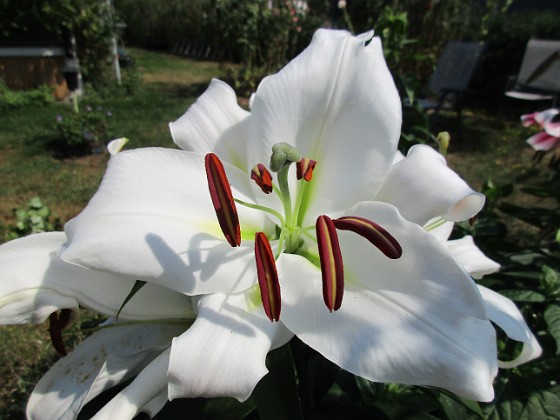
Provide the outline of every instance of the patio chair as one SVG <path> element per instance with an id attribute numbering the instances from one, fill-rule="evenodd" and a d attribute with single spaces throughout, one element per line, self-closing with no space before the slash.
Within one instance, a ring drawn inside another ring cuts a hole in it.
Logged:
<path id="1" fill-rule="evenodd" d="M 557 104 L 560 94 L 560 40 L 541 40 L 533 39 L 528 42 L 518 75 L 510 80 L 505 92 L 506 97 L 520 100 L 533 101 L 550 101 L 553 107 Z"/>
<path id="2" fill-rule="evenodd" d="M 434 72 L 430 79 L 428 88 L 434 99 L 419 99 L 418 104 L 425 110 L 434 110 L 432 117 L 436 117 L 441 109 L 452 111 L 456 113 L 458 130 L 460 137 L 461 127 L 462 110 L 464 95 L 468 90 L 472 79 L 484 50 L 484 45 L 474 42 L 449 41 L 445 47 L 438 61 Z"/>

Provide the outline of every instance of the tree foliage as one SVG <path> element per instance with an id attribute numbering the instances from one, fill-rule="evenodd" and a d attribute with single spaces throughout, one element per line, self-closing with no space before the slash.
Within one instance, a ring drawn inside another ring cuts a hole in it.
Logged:
<path id="1" fill-rule="evenodd" d="M 104 0 L 0 0 L 0 34 L 4 39 L 3 44 L 7 46 L 28 46 L 59 45 L 63 43 L 63 35 L 64 31 L 70 31 L 75 35 L 77 43 L 77 51 L 83 76 L 88 81 L 95 84 L 102 80 L 104 71 L 110 57 L 109 41 L 113 27 L 108 3 Z"/>

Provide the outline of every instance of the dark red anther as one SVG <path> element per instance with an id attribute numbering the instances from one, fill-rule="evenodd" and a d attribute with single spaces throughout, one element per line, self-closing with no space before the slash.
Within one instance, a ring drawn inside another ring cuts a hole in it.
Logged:
<path id="1" fill-rule="evenodd" d="M 323 287 L 323 298 L 326 305 L 330 312 L 338 310 L 341 306 L 344 289 L 344 271 L 342 257 L 336 229 L 333 221 L 328 217 L 323 215 L 318 217 L 316 224 L 316 231 L 322 275 Z"/>
<path id="2" fill-rule="evenodd" d="M 259 163 L 252 169 L 251 173 L 251 177 L 258 185 L 265 194 L 270 194 L 273 190 L 272 180 L 272 176 L 269 171 L 263 164 Z"/>
<path id="3" fill-rule="evenodd" d="M 317 163 L 315 160 L 309 159 L 304 157 L 299 160 L 296 165 L 297 169 L 297 179 L 299 180 L 303 179 L 308 182 L 312 180 L 313 171 Z"/>
<path id="4" fill-rule="evenodd" d="M 280 287 L 278 277 L 274 256 L 271 249 L 270 244 L 266 236 L 263 232 L 257 232 L 255 238 L 255 251 L 257 270 L 257 275 L 264 309 L 269 319 L 273 322 L 278 321 L 280 317 L 281 307 Z"/>
<path id="5" fill-rule="evenodd" d="M 236 207 L 230 185 L 223 166 L 218 157 L 212 153 L 208 153 L 205 158 L 205 165 L 210 194 L 215 211 L 222 231 L 229 244 L 233 247 L 239 246 L 241 241 L 240 227 Z"/>
<path id="6" fill-rule="evenodd" d="M 64 343 L 62 339 L 62 331 L 67 328 L 70 324 L 71 319 L 72 315 L 72 310 L 68 309 L 62 309 L 60 313 L 54 312 L 49 316 L 49 329 L 48 329 L 53 346 L 58 353 L 64 356 L 67 354 Z"/>
<path id="7" fill-rule="evenodd" d="M 352 216 L 338 218 L 333 221 L 335 228 L 342 230 L 349 230 L 365 238 L 387 256 L 392 259 L 400 258 L 402 254 L 402 248 L 396 239 L 377 223 L 361 217 Z"/>

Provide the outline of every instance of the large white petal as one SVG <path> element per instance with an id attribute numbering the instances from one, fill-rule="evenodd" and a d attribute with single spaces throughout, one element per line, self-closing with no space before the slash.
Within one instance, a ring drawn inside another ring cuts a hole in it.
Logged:
<path id="1" fill-rule="evenodd" d="M 120 153 L 111 159 L 107 172 L 99 189 L 83 212 L 65 226 L 69 242 L 61 256 L 67 261 L 96 269 L 129 275 L 141 280 L 147 280 L 190 295 L 243 290 L 251 286 L 256 278 L 253 251 L 253 240 L 256 231 L 267 231 L 266 223 L 270 223 L 262 212 L 238 206 L 242 236 L 244 240 L 240 248 L 233 248 L 227 243 L 221 230 L 210 197 L 204 165 L 204 156 L 196 153 L 165 149 L 141 149 Z M 232 186 L 234 197 L 251 202 L 248 176 L 232 166 L 224 164 Z"/>
<path id="2" fill-rule="evenodd" d="M 429 220 L 424 226 L 424 230 L 425 229 L 431 234 L 437 238 L 440 242 L 445 243 L 449 238 L 453 230 L 454 226 L 454 222 L 444 221 L 439 217 Z M 435 225 L 435 227 L 430 227 L 430 225 Z"/>
<path id="3" fill-rule="evenodd" d="M 472 236 L 466 236 L 460 239 L 447 241 L 445 244 L 450 253 L 461 266 L 475 279 L 479 279 L 488 274 L 491 274 L 499 271 L 501 265 L 486 256 L 475 244 Z"/>
<path id="4" fill-rule="evenodd" d="M 0 247 L 0 324 L 42 323 L 53 312 L 64 308 L 77 310 L 80 305 L 114 317 L 134 285 L 136 279 L 87 269 L 63 262 L 55 256 L 67 237 L 61 232 L 51 232 L 32 235 L 6 243 Z M 119 319 L 143 319 L 188 318 L 194 317 L 191 298 L 154 284 L 147 284 L 124 306 Z"/>
<path id="5" fill-rule="evenodd" d="M 479 289 L 481 293 L 488 311 L 490 320 L 496 324 L 506 333 L 509 338 L 523 343 L 523 347 L 521 352 L 514 360 L 508 361 L 498 361 L 500 368 L 511 368 L 527 362 L 540 356 L 542 352 L 541 347 L 527 325 L 521 313 L 514 303 L 509 299 L 485 287 L 478 285 Z"/>
<path id="6" fill-rule="evenodd" d="M 30 398 L 27 408 L 27 414 L 30 419 L 74 419 L 86 404 L 104 391 L 135 376 L 150 362 L 170 345 L 172 338 L 184 331 L 185 326 L 169 324 L 120 325 L 115 324 L 90 336 L 73 351 L 57 362 L 37 384 Z M 163 366 L 162 371 L 164 378 L 167 366 Z M 147 385 L 153 385 L 150 380 Z"/>
<path id="7" fill-rule="evenodd" d="M 395 205 L 406 219 L 422 225 L 434 217 L 441 216 L 450 221 L 462 221 L 474 216 L 482 209 L 485 201 L 485 196 L 471 189 L 455 172 L 448 168 L 444 157 L 430 147 L 423 145 L 416 145 L 411 148 L 406 158 L 392 166 L 379 192 L 375 197 L 375 201 L 382 201 Z"/>
<path id="8" fill-rule="evenodd" d="M 132 382 L 100 410 L 93 418 L 95 420 L 111 420 L 115 419 L 124 420 L 131 420 L 147 406 L 149 414 L 155 414 L 162 408 L 165 403 L 162 399 L 162 391 L 166 389 L 167 385 L 167 377 L 166 373 L 169 363 L 169 350 L 163 352 L 144 368 Z"/>
<path id="9" fill-rule="evenodd" d="M 375 194 L 393 161 L 400 132 L 401 118 L 401 107 L 398 94 L 384 59 L 380 39 L 372 37 L 372 33 L 353 37 L 345 31 L 319 30 L 315 34 L 309 47 L 277 74 L 264 79 L 257 90 L 251 110 L 251 124 L 247 149 L 248 161 L 250 166 L 261 162 L 267 164 L 270 158 L 272 145 L 279 142 L 286 142 L 296 147 L 302 155 L 318 161 L 310 187 L 313 191 L 307 220 L 314 221 L 319 213 L 348 207 L 354 203 L 370 198 Z M 264 202 L 268 197 L 257 197 Z"/>
<path id="10" fill-rule="evenodd" d="M 182 335 L 173 340 L 169 370 L 169 399 L 185 397 L 209 397 L 230 396 L 242 401 L 247 399 L 260 379 L 268 372 L 265 365 L 265 358 L 269 351 L 286 343 L 293 335 L 281 322 L 273 323 L 267 318 L 261 305 L 259 291 L 254 289 L 252 291 L 230 295 L 208 295 L 201 298 L 198 315 L 192 327 Z"/>
<path id="11" fill-rule="evenodd" d="M 448 313 L 462 314 L 487 320 L 486 310 L 475 283 L 465 271 L 446 250 L 443 244 L 435 237 L 416 224 L 405 220 L 393 206 L 377 202 L 364 202 L 342 212 L 346 215 L 360 216 L 375 222 L 385 229 L 398 241 L 402 248 L 402 256 L 397 259 L 389 259 L 366 240 L 355 233 L 340 231 L 338 235 L 342 252 L 347 280 L 359 287 L 383 294 L 389 298 L 397 301 L 411 313 L 425 313 L 425 317 L 434 316 L 434 323 L 446 318 Z"/>
<path id="12" fill-rule="evenodd" d="M 412 309 L 408 304 L 413 295 L 405 286 L 416 280 L 420 282 L 421 277 L 404 282 L 397 275 L 393 281 L 400 284 L 400 293 L 383 290 L 376 292 L 359 289 L 351 282 L 346 286 L 341 309 L 330 314 L 323 302 L 320 270 L 302 257 L 287 254 L 278 261 L 283 289 L 283 311 L 281 319 L 300 339 L 345 370 L 373 381 L 433 386 L 445 388 L 465 397 L 481 401 L 489 401 L 493 399 L 492 381 L 497 371 L 496 361 L 495 332 L 489 321 L 470 316 L 462 311 L 440 311 L 431 305 L 434 299 L 423 302 L 429 290 L 416 298 L 417 302 Z M 450 307 L 446 299 L 456 302 L 453 292 L 445 296 L 438 286 L 423 281 L 424 287 L 430 289 L 444 307 Z M 372 273 L 381 272 L 383 268 L 371 265 Z"/>
<path id="13" fill-rule="evenodd" d="M 172 137 L 176 144 L 184 150 L 190 150 L 204 154 L 214 152 L 222 159 L 243 170 L 247 170 L 247 165 L 245 151 L 245 145 L 248 135 L 248 128 L 247 119 L 249 113 L 238 106 L 235 92 L 224 82 L 214 79 L 204 94 L 200 96 L 187 112 L 176 121 L 169 124 Z"/>

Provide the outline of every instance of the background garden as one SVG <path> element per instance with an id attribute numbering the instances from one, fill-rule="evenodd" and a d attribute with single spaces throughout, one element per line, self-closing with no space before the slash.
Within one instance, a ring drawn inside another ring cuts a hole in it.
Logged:
<path id="1" fill-rule="evenodd" d="M 470 233 L 486 255 L 502 264 L 501 272 L 485 277 L 481 283 L 515 300 L 543 348 L 543 357 L 514 370 L 501 371 L 496 384 L 496 400 L 490 404 L 473 403 L 435 389 L 376 384 L 345 374 L 314 354 L 304 361 L 307 370 L 322 371 L 321 383 L 295 382 L 294 378 L 274 378 L 299 395 L 302 407 L 282 407 L 278 401 L 270 401 L 280 418 L 292 418 L 303 410 L 307 418 L 351 418 L 551 419 L 560 417 L 560 259 L 560 176 L 553 151 L 538 162 L 524 140 L 537 131 L 521 126 L 519 115 L 547 108 L 548 103 L 527 104 L 503 103 L 503 94 L 508 76 L 516 74 L 529 38 L 560 39 L 560 13 L 556 10 L 516 8 L 511 0 L 463 1 L 414 0 L 294 1 L 189 0 L 115 0 L 112 14 L 107 13 L 107 2 L 70 1 L 0 0 L 0 30 L 5 42 L 48 35 L 60 35 L 65 28 L 74 30 L 85 87 L 76 114 L 69 102 L 55 102 L 47 86 L 25 91 L 12 91 L 0 80 L 0 243 L 35 231 L 58 230 L 84 207 L 98 186 L 109 158 L 104 146 L 111 138 L 129 137 L 127 148 L 154 146 L 174 147 L 166 124 L 178 118 L 215 77 L 225 80 L 235 88 L 243 107 L 263 76 L 275 72 L 308 44 L 315 29 L 326 26 L 348 29 L 357 33 L 373 28 L 383 39 L 386 59 L 404 98 L 415 99 L 422 93 L 444 46 L 450 40 L 482 41 L 487 47 L 466 100 L 460 137 L 454 115 L 443 113 L 434 121 L 416 108 L 406 117 L 401 142 L 403 151 L 415 143 L 426 143 L 436 147 L 435 134 L 442 129 L 452 133 L 447 162 L 474 188 L 487 194 L 487 205 L 474 223 L 457 225 L 454 234 L 457 238 Z M 0 328 L 0 419 L 21 419 L 27 396 L 38 379 L 58 357 L 51 346 L 45 326 Z M 168 409 L 188 410 L 196 418 L 271 418 L 271 413 L 257 412 L 251 399 L 242 405 L 230 400 L 181 402 Z M 114 21 L 126 22 L 127 27 L 118 34 L 126 52 L 121 85 L 115 81 L 107 42 L 116 32 Z M 99 320 L 95 314 L 83 313 L 81 323 L 64 336 L 68 348 L 80 341 Z M 502 336 L 498 348 L 506 360 L 520 349 Z M 271 354 L 270 363 L 282 356 Z"/>

